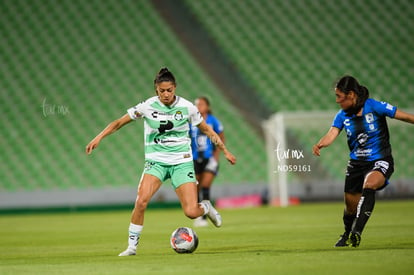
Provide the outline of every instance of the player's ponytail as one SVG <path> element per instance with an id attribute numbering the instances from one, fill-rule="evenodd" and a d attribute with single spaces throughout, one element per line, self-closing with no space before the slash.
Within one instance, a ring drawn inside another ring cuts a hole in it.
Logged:
<path id="1" fill-rule="evenodd" d="M 364 86 L 360 85 L 356 79 L 354 77 L 350 76 L 343 76 L 337 83 L 335 87 L 345 94 L 349 94 L 352 90 L 357 96 L 356 105 L 352 107 L 348 110 L 345 111 L 350 115 L 358 113 L 360 109 L 364 106 L 365 102 L 369 97 L 369 93 L 368 89 Z"/>
<path id="2" fill-rule="evenodd" d="M 170 70 L 166 67 L 163 68 L 162 67 L 156 76 L 154 80 L 154 85 L 158 84 L 162 82 L 171 82 L 175 84 L 173 85 L 176 85 L 176 81 L 174 75 L 169 71 Z"/>
<path id="3" fill-rule="evenodd" d="M 365 86 L 361 85 L 360 84 L 358 91 L 358 96 L 361 100 L 361 102 L 362 100 L 364 104 L 365 102 L 369 97 L 369 91 Z"/>

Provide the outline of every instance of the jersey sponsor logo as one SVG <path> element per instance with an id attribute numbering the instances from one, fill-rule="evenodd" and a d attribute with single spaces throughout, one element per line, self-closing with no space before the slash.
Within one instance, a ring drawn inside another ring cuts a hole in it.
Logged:
<path id="1" fill-rule="evenodd" d="M 373 170 L 377 170 L 379 169 L 383 174 L 387 174 L 386 173 L 389 168 L 389 163 L 386 161 L 384 161 L 380 160 L 382 161 L 377 161 L 375 162 Z"/>
<path id="2" fill-rule="evenodd" d="M 372 149 L 359 149 L 355 152 L 355 156 L 358 157 L 366 157 L 371 156 L 372 152 Z"/>
<path id="3" fill-rule="evenodd" d="M 368 139 L 368 135 L 365 133 L 361 133 L 357 136 L 357 140 L 360 145 L 363 146 L 365 145 Z"/>
<path id="4" fill-rule="evenodd" d="M 361 209 L 361 207 L 365 199 L 365 198 L 366 197 L 362 196 L 357 206 L 357 213 L 356 217 L 359 218 Z"/>
<path id="5" fill-rule="evenodd" d="M 351 124 L 350 123 L 350 119 L 345 119 L 343 123 L 345 126 L 350 126 Z"/>
<path id="6" fill-rule="evenodd" d="M 151 116 L 155 119 L 159 117 L 160 116 L 165 116 L 169 115 L 166 113 L 155 111 L 153 111 L 151 114 Z"/>
<path id="7" fill-rule="evenodd" d="M 176 111 L 175 114 L 170 114 L 162 112 L 157 111 L 153 111 L 151 114 L 151 116 L 153 119 L 160 120 L 177 120 L 179 121 L 185 119 L 185 117 L 182 111 Z"/>
<path id="8" fill-rule="evenodd" d="M 391 110 L 395 109 L 394 108 L 394 106 L 386 102 L 382 101 L 381 100 L 381 104 L 386 105 L 386 109 Z"/>
<path id="9" fill-rule="evenodd" d="M 367 123 L 370 123 L 374 122 L 374 117 L 373 113 L 369 113 L 365 115 L 365 118 Z"/>
<path id="10" fill-rule="evenodd" d="M 160 134 L 167 132 L 165 131 L 169 130 L 173 129 L 174 125 L 170 120 L 162 120 L 161 122 L 160 120 L 160 125 L 158 129 Z"/>
<path id="11" fill-rule="evenodd" d="M 146 161 L 145 163 L 144 170 L 147 171 L 151 169 L 155 164 L 156 163 L 152 162 Z"/>
<path id="12" fill-rule="evenodd" d="M 138 111 L 137 110 L 134 112 L 134 116 L 137 118 L 141 117 L 143 115 Z"/>
<path id="13" fill-rule="evenodd" d="M 391 104 L 387 103 L 386 109 L 391 110 L 395 109 L 394 108 Z"/>
<path id="14" fill-rule="evenodd" d="M 154 143 L 159 144 L 164 144 L 169 143 L 176 142 L 176 140 L 162 139 L 158 138 L 154 138 Z"/>

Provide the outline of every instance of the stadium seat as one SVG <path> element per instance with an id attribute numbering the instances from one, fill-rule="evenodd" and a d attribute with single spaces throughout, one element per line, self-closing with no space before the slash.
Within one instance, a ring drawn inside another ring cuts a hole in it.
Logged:
<path id="1" fill-rule="evenodd" d="M 236 170 L 223 162 L 217 182 L 229 184 L 265 182 L 265 156 L 263 144 L 255 141 L 260 138 L 242 119 L 239 113 L 212 83 L 202 69 L 193 59 L 155 10 L 149 1 L 107 1 L 103 2 L 61 1 L 24 1 L 7 1 L 2 3 L 1 33 L 6 43 L 1 44 L 2 71 L 1 80 L 3 120 L 6 131 L 2 132 L 1 145 L 3 149 L 2 160 L 0 191 L 15 192 L 21 191 L 81 189 L 130 186 L 136 186 L 144 165 L 143 138 L 143 123 L 128 125 L 121 132 L 107 138 L 91 156 L 85 156 L 84 149 L 86 144 L 110 122 L 126 113 L 126 109 L 154 95 L 153 78 L 161 67 L 168 66 L 175 74 L 178 81 L 177 94 L 191 100 L 202 94 L 212 97 L 213 111 L 223 121 L 229 147 L 240 160 Z"/>

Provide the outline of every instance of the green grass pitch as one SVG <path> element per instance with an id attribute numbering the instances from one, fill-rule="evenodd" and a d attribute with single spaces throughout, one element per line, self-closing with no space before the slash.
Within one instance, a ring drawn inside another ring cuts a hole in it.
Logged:
<path id="1" fill-rule="evenodd" d="M 366 228 L 359 248 L 333 248 L 334 244 L 342 232 L 342 211 L 343 207 L 341 203 L 311 203 L 285 208 L 264 207 L 247 209 L 221 210 L 223 218 L 223 227 L 218 229 L 213 227 L 196 229 L 200 241 L 198 249 L 192 254 L 177 254 L 169 247 L 169 238 L 172 231 L 179 226 L 192 226 L 192 222 L 184 216 L 180 209 L 149 209 L 146 214 L 145 225 L 137 256 L 127 257 L 117 257 L 118 253 L 126 248 L 130 211 L 110 211 L 39 214 L 7 214 L 0 216 L 0 274 L 216 274 L 398 274 L 410 274 L 414 268 L 414 201 L 384 201 L 378 200 L 374 212 Z"/>

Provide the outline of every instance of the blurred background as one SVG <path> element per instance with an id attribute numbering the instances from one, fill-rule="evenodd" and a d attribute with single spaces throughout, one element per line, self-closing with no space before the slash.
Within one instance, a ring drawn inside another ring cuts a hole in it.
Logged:
<path id="1" fill-rule="evenodd" d="M 0 209 L 26 209 L 31 208 L 133 205 L 137 186 L 144 165 L 143 122 L 137 121 L 104 140 L 93 154 L 88 157 L 84 152 L 86 144 L 110 122 L 126 113 L 127 109 L 154 95 L 153 79 L 161 67 L 167 66 L 175 75 L 178 81 L 177 94 L 192 101 L 199 95 L 209 96 L 213 112 L 223 123 L 228 147 L 239 159 L 234 167 L 222 161 L 219 174 L 212 188 L 213 199 L 258 193 L 266 201 L 268 197 L 269 175 L 276 173 L 269 165 L 269 160 L 276 149 L 267 143 L 262 125 L 273 114 L 282 112 L 297 113 L 303 126 L 286 130 L 287 149 L 302 151 L 302 164 L 311 166 L 311 172 L 286 172 L 291 195 L 303 200 L 338 199 L 342 197 L 344 173 L 348 157 L 345 135 L 341 135 L 332 147 L 323 151 L 323 155 L 317 160 L 311 154 L 311 147 L 327 131 L 338 108 L 333 91 L 334 82 L 345 74 L 353 75 L 364 85 L 368 87 L 373 98 L 386 101 L 406 111 L 414 107 L 414 34 L 414 2 L 409 0 L 341 0 L 337 1 L 323 0 L 135 0 L 0 0 L 0 62 L 1 124 Z M 392 180 L 393 184 L 383 196 L 396 197 L 414 197 L 414 152 L 412 146 L 414 126 L 401 123 L 390 127 L 396 170 Z M 154 198 L 155 203 L 177 200 L 171 187 L 167 182 Z M 326 112 L 326 122 L 307 127 L 312 118 L 308 112 Z"/>

